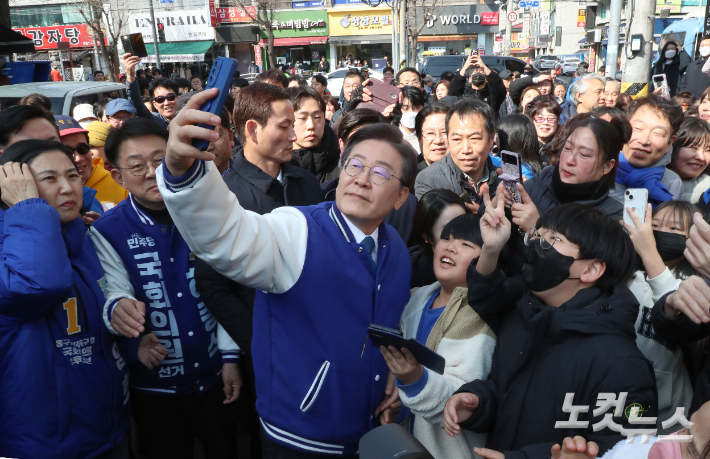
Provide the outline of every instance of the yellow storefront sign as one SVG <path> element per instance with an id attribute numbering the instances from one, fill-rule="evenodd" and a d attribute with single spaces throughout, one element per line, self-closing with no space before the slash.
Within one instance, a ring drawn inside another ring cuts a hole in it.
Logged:
<path id="1" fill-rule="evenodd" d="M 681 13 L 681 0 L 657 0 L 656 5 L 656 12 L 659 13 L 664 9 L 668 9 L 672 13 Z"/>
<path id="2" fill-rule="evenodd" d="M 344 9 L 332 10 L 328 12 L 330 36 L 380 35 L 392 33 L 392 19 L 391 9 L 377 9 L 369 8 L 361 10 L 350 10 Z"/>

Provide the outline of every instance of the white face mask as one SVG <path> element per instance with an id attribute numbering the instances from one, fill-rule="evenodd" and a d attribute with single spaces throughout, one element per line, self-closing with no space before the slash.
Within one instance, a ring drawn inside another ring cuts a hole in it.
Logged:
<path id="1" fill-rule="evenodd" d="M 710 47 L 706 46 L 699 48 L 699 52 L 702 57 L 705 57 L 710 56 Z"/>
<path id="2" fill-rule="evenodd" d="M 409 129 L 414 129 L 415 127 L 415 120 L 417 113 L 411 112 L 406 112 L 408 113 L 403 113 L 401 119 L 400 123 L 405 127 Z"/>
<path id="3" fill-rule="evenodd" d="M 668 50 L 665 52 L 665 56 L 667 59 L 671 59 L 675 57 L 676 55 L 676 50 Z"/>

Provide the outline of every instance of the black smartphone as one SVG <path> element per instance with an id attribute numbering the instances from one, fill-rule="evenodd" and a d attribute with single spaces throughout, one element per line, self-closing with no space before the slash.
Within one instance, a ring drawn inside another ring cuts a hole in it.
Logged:
<path id="1" fill-rule="evenodd" d="M 132 33 L 134 34 L 122 35 L 121 39 L 124 50 L 125 53 L 129 53 L 135 56 L 143 58 L 148 56 L 144 41 L 141 33 Z"/>

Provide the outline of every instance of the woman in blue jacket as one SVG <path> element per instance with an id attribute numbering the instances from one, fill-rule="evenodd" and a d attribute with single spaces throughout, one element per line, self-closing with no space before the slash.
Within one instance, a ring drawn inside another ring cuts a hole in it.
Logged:
<path id="1" fill-rule="evenodd" d="M 82 182 L 69 149 L 57 141 L 27 140 L 12 144 L 0 157 L 0 229 L 0 379 L 0 456 L 20 458 L 128 458 L 127 434 L 129 420 L 128 374 L 118 346 L 102 322 L 104 273 L 80 215 L 82 204 Z"/>

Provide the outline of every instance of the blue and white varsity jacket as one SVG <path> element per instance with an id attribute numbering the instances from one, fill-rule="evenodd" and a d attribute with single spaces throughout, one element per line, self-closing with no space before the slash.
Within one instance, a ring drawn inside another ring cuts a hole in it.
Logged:
<path id="1" fill-rule="evenodd" d="M 367 341 L 367 327 L 372 323 L 397 328 L 405 305 L 409 299 L 410 260 L 406 246 L 392 226 L 382 224 L 378 229 L 376 274 L 371 273 L 364 246 L 356 242 L 347 222 L 332 201 L 304 208 L 281 207 L 264 216 L 241 209 L 235 195 L 229 192 L 212 163 L 196 162 L 186 175 L 180 178 L 170 177 L 163 164 L 157 171 L 159 187 L 173 219 L 195 254 L 228 278 L 257 289 L 254 312 L 253 356 L 256 379 L 257 407 L 265 433 L 270 440 L 300 451 L 334 456 L 355 455 L 361 437 L 379 424 L 374 412 L 383 398 L 389 370 L 380 352 Z"/>
<path id="2" fill-rule="evenodd" d="M 126 364 L 115 338 L 103 326 L 101 311 L 104 301 L 104 273 L 81 218 L 61 225 L 58 212 L 42 198 L 21 201 L 6 211 L 0 211 L 0 368 L 0 457 L 58 459 L 72 458 L 83 459 L 96 457 L 119 444 L 128 433 L 130 416 L 129 377 Z"/>
<path id="3" fill-rule="evenodd" d="M 108 211 L 94 223 L 89 233 L 106 273 L 107 293 L 103 313 L 105 325 L 112 333 L 117 334 L 109 324 L 116 303 L 123 297 L 145 302 L 145 333 L 154 333 L 169 353 L 157 368 L 150 370 L 141 364 L 131 368 L 131 387 L 140 391 L 179 395 L 206 391 L 219 379 L 223 362 L 237 362 L 239 349 L 218 324 L 199 297 L 194 278 L 194 255 L 180 234 L 177 227 L 159 225 L 136 205 L 133 196 Z M 125 350 L 129 359 L 134 361 L 141 338 L 126 338 Z M 219 338 L 223 340 L 220 347 Z"/>

